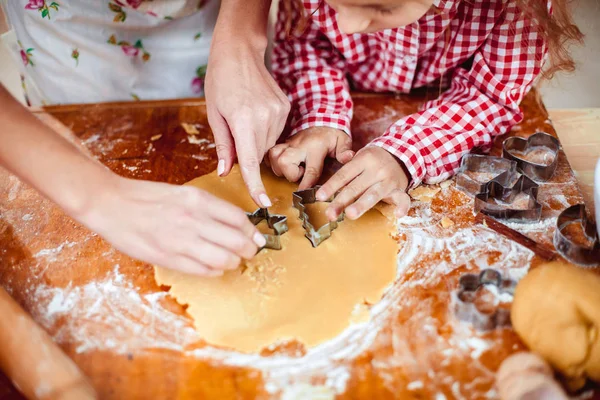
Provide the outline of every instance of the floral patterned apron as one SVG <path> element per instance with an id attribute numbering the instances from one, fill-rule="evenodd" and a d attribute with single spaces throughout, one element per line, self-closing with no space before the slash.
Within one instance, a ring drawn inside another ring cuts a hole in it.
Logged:
<path id="1" fill-rule="evenodd" d="M 219 0 L 0 0 L 10 26 L 15 32 L 17 41 L 8 45 L 19 63 L 26 99 L 30 105 L 88 103 L 112 101 L 162 99 L 202 96 L 211 38 L 219 8 Z"/>

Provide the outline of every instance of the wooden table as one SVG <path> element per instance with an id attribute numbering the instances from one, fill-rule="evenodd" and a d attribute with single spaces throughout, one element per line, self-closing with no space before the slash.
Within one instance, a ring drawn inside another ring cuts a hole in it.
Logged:
<path id="1" fill-rule="evenodd" d="M 585 199 L 586 205 L 593 210 L 594 204 L 593 188 L 594 176 L 594 172 L 597 161 L 600 157 L 600 108 L 590 108 L 588 109 L 563 109 L 549 110 L 549 114 L 554 126 L 561 141 L 562 146 L 570 161 L 573 169 L 576 173 L 580 187 Z"/>
<path id="2" fill-rule="evenodd" d="M 490 230 L 473 223 L 472 200 L 452 186 L 442 189 L 431 202 L 415 203 L 409 216 L 399 221 L 399 276 L 379 304 L 372 306 L 370 323 L 352 328 L 323 348 L 307 350 L 293 341 L 252 356 L 210 346 L 197 336 L 183 306 L 178 304 L 154 281 L 151 267 L 119 253 L 101 239 L 72 221 L 52 204 L 8 174 L 0 172 L 0 283 L 54 338 L 90 378 L 103 399 L 230 399 L 323 394 L 344 399 L 363 398 L 495 398 L 494 373 L 503 358 L 524 347 L 510 328 L 480 333 L 456 318 L 452 307 L 459 276 L 490 266 L 517 278 L 541 261 L 531 253 Z M 49 107 L 45 110 L 69 127 L 102 162 L 119 174 L 129 177 L 181 184 L 216 168 L 215 153 L 202 100 Z M 353 127 L 356 148 L 380 134 L 393 121 L 416 110 L 427 94 L 410 97 L 356 95 Z M 544 207 L 542 223 L 522 230 L 540 243 L 551 244 L 554 217 L 566 206 L 583 201 L 566 158 L 561 152 L 558 172 L 550 183 L 540 188 L 540 201 Z M 539 97 L 532 91 L 522 103 L 526 120 L 513 131 L 525 136 L 539 130 L 555 133 Z M 200 134 L 188 136 L 181 123 L 194 123 Z M 443 229 L 439 222 L 444 216 L 452 218 L 454 225 Z M 14 392 L 0 392 L 0 398 L 13 398 Z M 501 137 L 496 142 L 494 153 L 498 154 Z"/>

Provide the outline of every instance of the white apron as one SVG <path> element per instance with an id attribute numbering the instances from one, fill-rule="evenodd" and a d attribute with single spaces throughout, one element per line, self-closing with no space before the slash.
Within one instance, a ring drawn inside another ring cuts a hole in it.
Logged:
<path id="1" fill-rule="evenodd" d="M 210 43 L 219 7 L 219 0 L 0 0 L 11 28 L 15 31 L 17 41 L 8 44 L 19 65 L 26 98 L 30 105 L 89 103 L 113 101 L 163 99 L 202 96 Z"/>

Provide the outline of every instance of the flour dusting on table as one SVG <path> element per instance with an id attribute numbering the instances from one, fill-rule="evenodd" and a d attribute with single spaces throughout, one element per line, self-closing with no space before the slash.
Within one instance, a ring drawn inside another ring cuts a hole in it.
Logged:
<path id="1" fill-rule="evenodd" d="M 458 321 L 454 315 L 452 297 L 460 274 L 494 267 L 517 281 L 527 272 L 533 258 L 532 252 L 485 227 L 463 222 L 472 211 L 473 203 L 452 185 L 445 184 L 432 202 L 413 202 L 410 214 L 397 221 L 399 248 L 396 279 L 379 302 L 370 307 L 369 322 L 352 325 L 334 339 L 298 354 L 275 353 L 269 356 L 242 353 L 205 344 L 193 328 L 191 319 L 177 313 L 166 291 L 142 292 L 134 282 L 135 275 L 123 273 L 123 264 L 118 261 L 127 259 L 129 269 L 134 262 L 108 247 L 95 259 L 86 263 L 113 262 L 112 271 L 105 276 L 74 284 L 68 282 L 61 287 L 45 285 L 43 279 L 32 283 L 26 291 L 33 294 L 31 313 L 58 342 L 70 346 L 79 354 L 97 351 L 108 351 L 124 355 L 162 349 L 178 352 L 186 357 L 207 360 L 212 363 L 256 369 L 261 372 L 268 393 L 290 399 L 309 393 L 326 399 L 345 392 L 353 376 L 352 360 L 365 354 L 371 354 L 370 366 L 388 389 L 394 391 L 401 387 L 418 397 L 431 392 L 434 398 L 493 398 L 498 396 L 493 389 L 494 374 L 485 358 L 503 347 L 502 340 L 474 330 L 468 324 Z M 69 230 L 71 236 L 61 236 L 61 242 L 45 241 L 42 248 L 30 233 L 40 229 L 56 211 L 42 198 L 33 215 L 29 210 L 2 209 L 4 220 L 13 227 L 15 239 L 23 242 L 33 252 L 21 267 L 30 268 L 34 276 L 41 279 L 51 265 L 69 260 L 75 262 L 100 239 L 84 229 Z M 554 226 L 558 208 L 577 199 L 577 191 L 568 192 L 564 183 L 550 183 L 540 187 L 540 201 L 547 209 L 541 221 L 534 224 L 508 224 L 535 239 L 547 239 Z M 6 192 L 9 202 L 34 196 L 31 190 L 12 178 Z M 469 383 L 457 383 L 450 371 L 468 359 L 465 372 L 470 378 Z M 464 203 L 454 207 L 452 216 L 440 209 L 439 205 L 458 198 Z M 498 293 L 490 286 L 495 304 L 510 303 L 513 296 Z M 443 228 L 439 221 L 448 216 L 456 223 Z M 506 330 L 500 329 L 493 333 L 501 337 Z"/>
<path id="2" fill-rule="evenodd" d="M 119 271 L 119 265 L 116 265 L 112 274 L 100 281 L 92 281 L 82 286 L 68 286 L 64 288 L 51 287 L 40 285 L 33 289 L 37 307 L 31 313 L 47 330 L 54 331 L 54 326 L 60 320 L 65 322 L 54 335 L 56 342 L 75 344 L 77 354 L 95 350 L 109 350 L 123 354 L 135 351 L 154 349 L 168 349 L 182 352 L 187 345 L 194 343 L 200 339 L 187 318 L 175 314 L 165 309 L 161 303 L 168 293 L 160 292 L 141 294 Z M 97 329 L 104 325 L 107 329 Z"/>

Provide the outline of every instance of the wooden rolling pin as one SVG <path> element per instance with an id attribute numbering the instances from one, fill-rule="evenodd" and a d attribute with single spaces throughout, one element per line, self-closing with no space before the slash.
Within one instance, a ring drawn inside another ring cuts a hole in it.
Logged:
<path id="1" fill-rule="evenodd" d="M 82 400 L 97 399 L 95 391 L 73 361 L 55 344 L 51 338 L 12 298 L 4 289 L 0 287 L 0 367 L 21 393 L 29 399 L 46 400 Z"/>

